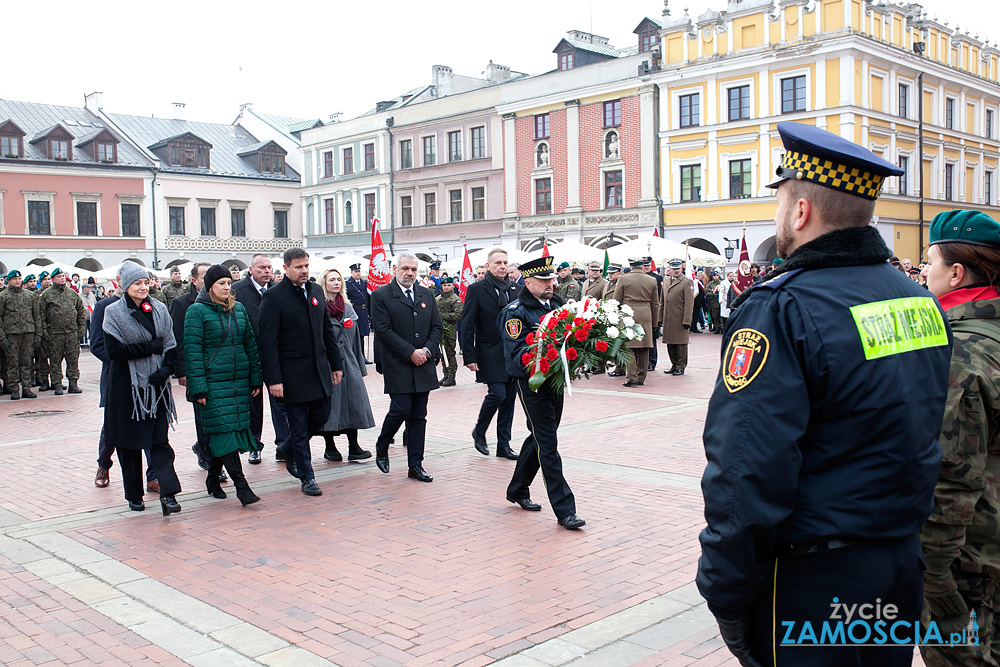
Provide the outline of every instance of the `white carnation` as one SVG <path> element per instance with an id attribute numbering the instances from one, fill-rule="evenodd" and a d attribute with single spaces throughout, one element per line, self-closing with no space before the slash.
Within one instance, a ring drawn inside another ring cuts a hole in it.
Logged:
<path id="1" fill-rule="evenodd" d="M 623 318 L 623 322 L 626 326 L 631 327 L 635 324 L 635 322 L 633 318 L 629 316 L 627 316 Z"/>
<path id="2" fill-rule="evenodd" d="M 619 323 L 620 319 L 619 315 L 615 312 L 607 313 L 607 320 L 609 324 L 615 325 Z"/>
<path id="3" fill-rule="evenodd" d="M 607 334 L 610 338 L 614 339 L 619 337 L 620 333 L 617 327 L 612 326 L 607 329 Z"/>
<path id="4" fill-rule="evenodd" d="M 617 310 L 618 304 L 616 300 L 612 299 L 608 299 L 601 304 L 601 310 L 607 313 L 613 312 Z"/>
<path id="5" fill-rule="evenodd" d="M 629 305 L 625 304 L 621 306 L 620 310 L 624 313 L 629 316 L 634 315 L 634 311 Z"/>
<path id="6" fill-rule="evenodd" d="M 637 334 L 630 328 L 626 329 L 625 330 L 625 337 L 629 340 L 634 340 L 637 336 Z"/>

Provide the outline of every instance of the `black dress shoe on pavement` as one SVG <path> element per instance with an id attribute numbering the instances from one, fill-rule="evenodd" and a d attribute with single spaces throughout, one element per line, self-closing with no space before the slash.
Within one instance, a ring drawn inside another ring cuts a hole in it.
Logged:
<path id="1" fill-rule="evenodd" d="M 285 459 L 284 463 L 287 472 L 292 476 L 296 478 L 300 478 L 295 464 L 293 459 Z"/>
<path id="2" fill-rule="evenodd" d="M 507 495 L 507 500 L 512 503 L 519 505 L 523 510 L 530 511 L 541 511 L 541 506 L 533 501 L 529 498 L 521 499 L 513 498 Z"/>
<path id="3" fill-rule="evenodd" d="M 569 530 L 576 530 L 587 524 L 575 514 L 571 514 L 558 520 L 559 525 Z"/>
<path id="4" fill-rule="evenodd" d="M 643 382 L 635 382 L 627 381 L 621 384 L 624 387 L 643 386 Z"/>
<path id="5" fill-rule="evenodd" d="M 423 482 L 433 482 L 433 477 L 428 474 L 421 466 L 416 466 L 414 467 L 410 467 L 408 471 L 408 477 Z"/>
<path id="6" fill-rule="evenodd" d="M 332 449 L 327 448 L 324 453 L 324 459 L 334 462 L 339 462 L 343 461 L 343 457 L 341 453 L 335 447 Z"/>
<path id="7" fill-rule="evenodd" d="M 389 473 L 389 467 L 388 446 L 383 448 L 377 445 L 376 446 L 376 457 L 375 461 L 378 468 L 382 473 Z"/>
<path id="8" fill-rule="evenodd" d="M 260 448 L 249 453 L 248 462 L 251 464 L 260 464 L 262 460 Z"/>
<path id="9" fill-rule="evenodd" d="M 442 381 L 440 385 L 441 387 L 445 387 L 456 386 L 456 382 L 454 378 L 447 378 Z"/>
<path id="10" fill-rule="evenodd" d="M 132 501 L 128 501 L 129 509 L 133 511 L 144 511 L 145 507 L 144 502 L 140 500 L 140 501 L 133 503 Z"/>
<path id="11" fill-rule="evenodd" d="M 303 481 L 302 480 L 301 489 L 304 494 L 310 496 L 317 496 L 322 495 L 322 489 L 315 483 L 314 479 L 308 479 Z"/>
<path id="12" fill-rule="evenodd" d="M 684 375 L 684 370 L 680 369 L 675 369 L 675 370 L 671 372 L 671 375 L 677 376 Z"/>
<path id="13" fill-rule="evenodd" d="M 37 395 L 28 388 L 23 388 L 21 393 L 21 397 L 31 399 L 37 398 Z M 13 394 L 12 397 L 13 400 Z"/>
<path id="14" fill-rule="evenodd" d="M 620 371 L 612 371 L 608 373 L 609 377 L 621 377 L 625 376 L 625 373 Z"/>
<path id="15" fill-rule="evenodd" d="M 275 458 L 276 462 L 285 462 L 285 454 L 284 450 L 279 447 L 277 447 L 275 451 Z"/>
<path id="16" fill-rule="evenodd" d="M 160 498 L 161 507 L 163 516 L 168 516 L 174 513 L 178 513 L 181 511 L 181 507 L 174 497 L 175 496 L 164 496 Z"/>
<path id="17" fill-rule="evenodd" d="M 357 461 L 369 459 L 373 456 L 370 451 L 361 449 L 356 450 L 349 450 L 348 461 Z"/>
<path id="18" fill-rule="evenodd" d="M 497 457 L 512 460 L 517 460 L 519 455 L 515 452 L 508 446 L 504 448 L 498 448 L 496 455 Z"/>
<path id="19" fill-rule="evenodd" d="M 474 429 L 471 434 L 474 442 L 475 449 L 480 453 L 487 456 L 489 455 L 488 445 L 486 441 L 484 436 L 478 435 Z"/>
<path id="20" fill-rule="evenodd" d="M 668 375 L 672 375 L 676 369 L 675 367 L 670 367 L 672 368 L 663 371 L 663 373 Z"/>
<path id="21" fill-rule="evenodd" d="M 647 368 L 647 372 L 651 372 L 655 370 L 655 365 L 651 364 L 649 364 Z"/>

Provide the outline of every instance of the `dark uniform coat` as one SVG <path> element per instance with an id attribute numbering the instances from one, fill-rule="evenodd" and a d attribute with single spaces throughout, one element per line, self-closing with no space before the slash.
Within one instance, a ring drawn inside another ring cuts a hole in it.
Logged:
<path id="1" fill-rule="evenodd" d="M 246 310 L 252 328 L 255 334 L 259 336 L 260 305 L 262 297 L 250 275 L 236 282 L 232 283 L 232 292 L 236 300 L 242 304 Z M 272 280 L 265 286 L 268 290 L 275 287 L 276 283 Z"/>
<path id="2" fill-rule="evenodd" d="M 356 326 L 361 337 L 369 336 L 370 330 L 370 297 L 366 280 L 356 280 L 349 276 L 345 281 L 347 297 L 357 314 Z"/>
<path id="3" fill-rule="evenodd" d="M 644 334 L 641 339 L 637 338 L 626 342 L 626 348 L 652 348 L 654 344 L 653 330 L 658 322 L 659 314 L 658 286 L 655 278 L 640 271 L 636 270 L 621 276 L 616 283 L 613 298 L 620 303 L 629 305 L 634 311 L 633 317 L 636 323 L 642 326 Z"/>
<path id="4" fill-rule="evenodd" d="M 384 394 L 428 392 L 439 387 L 435 361 L 441 358 L 440 344 L 443 328 L 433 292 L 429 289 L 416 284 L 412 286 L 414 303 L 410 305 L 396 279 L 371 294 L 371 307 L 372 327 L 378 342 L 375 361 L 384 379 Z M 426 347 L 433 358 L 418 367 L 409 359 L 414 351 Z"/>
<path id="5" fill-rule="evenodd" d="M 476 374 L 476 381 L 482 383 L 504 383 L 510 381 L 504 362 L 503 345 L 501 330 L 497 325 L 497 317 L 502 308 L 515 299 L 520 289 L 516 283 L 511 283 L 506 296 L 498 295 L 492 281 L 484 279 L 469 286 L 466 295 L 461 328 L 463 360 L 466 365 L 476 363 L 479 369 Z"/>
<path id="6" fill-rule="evenodd" d="M 770 574 L 778 545 L 809 545 L 831 540 L 888 540 L 918 535 L 930 511 L 941 458 L 939 441 L 951 356 L 951 333 L 939 305 L 926 291 L 885 262 L 890 253 L 874 227 L 835 230 L 797 248 L 776 276 L 745 292 L 725 328 L 722 365 L 707 415 L 704 440 L 708 462 L 702 481 L 707 526 L 702 532 L 697 586 L 714 611 L 748 611 L 763 594 L 763 572 Z M 884 576 L 874 569 L 868 576 Z M 825 608 L 829 600 L 815 602 Z"/>

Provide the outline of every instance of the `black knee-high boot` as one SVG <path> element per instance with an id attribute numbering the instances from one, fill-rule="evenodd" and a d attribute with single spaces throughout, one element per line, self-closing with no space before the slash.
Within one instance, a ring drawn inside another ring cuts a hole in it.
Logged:
<path id="1" fill-rule="evenodd" d="M 218 499 L 225 499 L 227 496 L 226 492 L 222 489 L 220 484 L 219 475 L 223 467 L 223 459 L 213 456 L 210 461 L 206 482 L 208 494 Z"/>
<path id="2" fill-rule="evenodd" d="M 232 480 L 236 489 L 236 494 L 243 506 L 258 502 L 260 499 L 251 489 L 244 475 L 239 452 L 234 451 L 224 456 L 221 460 L 228 472 L 229 476 Z"/>
<path id="3" fill-rule="evenodd" d="M 351 461 L 363 460 L 371 457 L 370 451 L 365 450 L 360 447 L 358 443 L 358 429 L 346 429 L 346 430 L 340 432 L 347 436 L 349 443 L 349 453 L 348 460 Z"/>
<path id="4" fill-rule="evenodd" d="M 334 438 L 337 432 L 324 431 L 322 432 L 325 442 L 325 448 L 324 457 L 326 460 L 338 462 L 343 460 L 342 456 L 335 445 Z"/>

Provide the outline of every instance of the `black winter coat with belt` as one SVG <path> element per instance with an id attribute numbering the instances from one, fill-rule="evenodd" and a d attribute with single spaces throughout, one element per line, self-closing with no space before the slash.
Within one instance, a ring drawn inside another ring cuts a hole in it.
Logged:
<path id="1" fill-rule="evenodd" d="M 505 367 L 503 343 L 497 323 L 497 314 L 510 302 L 516 299 L 520 286 L 516 283 L 509 283 L 505 294 L 498 294 L 498 288 L 489 280 L 481 280 L 469 286 L 464 306 L 461 330 L 463 360 L 466 365 L 474 363 L 478 365 L 476 380 L 481 383 L 502 383 L 510 380 Z"/>
<path id="2" fill-rule="evenodd" d="M 328 313 L 324 295 L 319 284 L 305 282 L 308 295 L 286 277 L 274 287 L 267 290 L 261 300 L 258 336 L 258 346 L 266 386 L 282 384 L 284 396 L 280 401 L 286 403 L 304 403 L 330 396 L 333 390 L 332 371 L 342 371 L 342 361 L 333 325 Z"/>
<path id="3" fill-rule="evenodd" d="M 371 320 L 377 343 L 375 361 L 384 379 L 384 394 L 428 392 L 439 387 L 435 361 L 440 358 L 440 344 L 443 328 L 433 292 L 416 284 L 412 288 L 414 295 L 414 303 L 410 304 L 397 282 L 393 280 L 371 294 Z M 432 358 L 420 366 L 414 365 L 410 358 L 414 351 L 423 348 L 428 348 Z"/>

